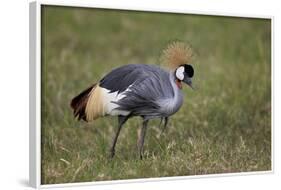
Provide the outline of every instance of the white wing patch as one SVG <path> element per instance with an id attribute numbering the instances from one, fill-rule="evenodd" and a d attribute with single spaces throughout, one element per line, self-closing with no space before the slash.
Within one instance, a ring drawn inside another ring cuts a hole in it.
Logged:
<path id="1" fill-rule="evenodd" d="M 183 80 L 184 78 L 184 67 L 182 66 L 176 69 L 176 76 L 179 80 Z"/>
<path id="2" fill-rule="evenodd" d="M 106 109 L 106 113 L 109 115 L 115 116 L 118 115 L 122 115 L 124 116 L 129 115 L 130 112 L 128 111 L 126 111 L 115 109 L 119 106 L 115 103 L 112 102 L 117 102 L 121 99 L 125 97 L 125 92 L 128 91 L 129 88 L 125 91 L 121 93 L 116 92 L 110 93 L 110 91 L 104 88 L 103 88 L 105 96 L 104 100 Z"/>

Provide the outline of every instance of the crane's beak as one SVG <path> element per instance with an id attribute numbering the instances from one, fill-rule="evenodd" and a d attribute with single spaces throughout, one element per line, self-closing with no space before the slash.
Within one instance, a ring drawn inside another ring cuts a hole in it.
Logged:
<path id="1" fill-rule="evenodd" d="M 188 77 L 185 77 L 183 81 L 185 83 L 188 85 L 194 90 L 194 88 L 192 84 L 192 79 Z"/>

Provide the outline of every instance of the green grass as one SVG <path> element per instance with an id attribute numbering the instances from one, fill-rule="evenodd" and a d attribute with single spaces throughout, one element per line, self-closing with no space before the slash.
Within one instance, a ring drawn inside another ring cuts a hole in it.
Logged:
<path id="1" fill-rule="evenodd" d="M 42 184 L 123 179 L 222 173 L 271 170 L 271 25 L 270 20 L 241 18 L 135 12 L 123 11 L 54 7 L 48 6 L 43 8 L 42 25 L 42 147 Z M 116 157 L 112 160 L 108 159 L 108 150 L 117 125 L 116 118 L 106 117 L 91 123 L 79 122 L 74 119 L 69 105 L 72 98 L 90 85 L 96 82 L 113 68 L 130 63 L 159 64 L 159 54 L 167 43 L 176 39 L 190 42 L 197 54 L 193 64 L 195 69 L 194 84 L 198 90 L 193 91 L 185 85 L 183 90 L 185 95 L 184 104 L 178 113 L 171 117 L 166 133 L 160 137 L 159 120 L 150 121 L 145 143 L 145 155 L 143 160 L 139 160 L 136 147 L 137 132 L 141 124 L 140 118 L 129 119 L 122 130 L 116 148 Z"/>

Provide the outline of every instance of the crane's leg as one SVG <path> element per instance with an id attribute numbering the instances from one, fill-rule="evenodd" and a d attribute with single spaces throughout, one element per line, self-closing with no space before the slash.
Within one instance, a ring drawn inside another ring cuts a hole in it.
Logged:
<path id="1" fill-rule="evenodd" d="M 123 125 L 128 119 L 130 117 L 124 116 L 118 116 L 118 128 L 113 140 L 112 143 L 110 150 L 110 157 L 113 158 L 115 154 L 115 146 L 120 132 Z"/>
<path id="2" fill-rule="evenodd" d="M 162 135 L 165 130 L 166 130 L 169 118 L 167 117 L 165 117 L 164 120 L 164 126 L 163 127 L 160 135 Z"/>
<path id="3" fill-rule="evenodd" d="M 144 120 L 143 122 L 143 126 L 142 126 L 138 140 L 138 147 L 140 159 L 144 158 L 143 157 L 143 150 L 144 140 L 146 132 L 148 121 L 149 120 Z"/>
<path id="4" fill-rule="evenodd" d="M 159 126 L 158 127 L 160 128 L 163 120 L 163 116 L 162 118 L 161 116 Z"/>

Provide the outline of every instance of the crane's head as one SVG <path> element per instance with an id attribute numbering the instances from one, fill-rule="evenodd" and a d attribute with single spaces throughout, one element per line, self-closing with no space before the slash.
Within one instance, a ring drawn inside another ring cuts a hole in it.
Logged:
<path id="1" fill-rule="evenodd" d="M 175 71 L 175 75 L 176 79 L 185 83 L 191 87 L 193 90 L 192 82 L 192 78 L 194 74 L 194 70 L 192 66 L 188 64 L 182 64 L 184 65 L 180 65 Z"/>

